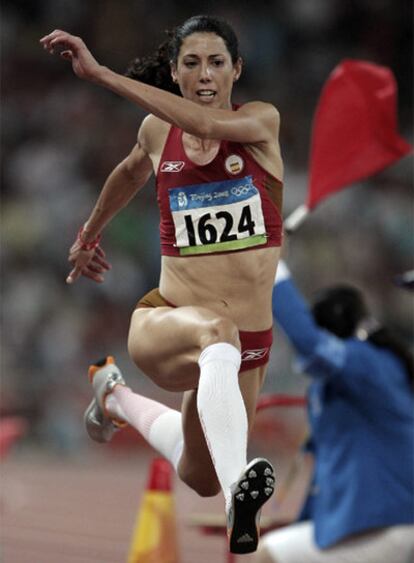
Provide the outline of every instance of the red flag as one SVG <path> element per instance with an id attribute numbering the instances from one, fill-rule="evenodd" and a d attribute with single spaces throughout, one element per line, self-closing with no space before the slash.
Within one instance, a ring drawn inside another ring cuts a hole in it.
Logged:
<path id="1" fill-rule="evenodd" d="M 310 156 L 310 177 L 306 208 L 311 209 L 327 196 L 354 182 L 376 173 L 412 151 L 412 147 L 397 132 L 397 87 L 395 79 L 390 69 L 369 62 L 357 60 L 344 60 L 332 72 L 323 88 L 314 118 Z"/>

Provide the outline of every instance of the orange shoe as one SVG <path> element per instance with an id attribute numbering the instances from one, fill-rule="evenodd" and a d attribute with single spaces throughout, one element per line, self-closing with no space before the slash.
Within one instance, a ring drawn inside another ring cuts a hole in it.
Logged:
<path id="1" fill-rule="evenodd" d="M 106 410 L 105 405 L 105 400 L 108 394 L 111 393 L 116 385 L 126 385 L 125 381 L 119 369 L 115 364 L 113 356 L 109 356 L 88 367 L 88 376 L 93 388 L 94 396 L 84 415 L 84 420 L 87 432 L 92 439 L 101 443 L 109 442 L 116 431 L 120 428 L 128 424 L 123 421 L 117 420 L 111 417 Z"/>

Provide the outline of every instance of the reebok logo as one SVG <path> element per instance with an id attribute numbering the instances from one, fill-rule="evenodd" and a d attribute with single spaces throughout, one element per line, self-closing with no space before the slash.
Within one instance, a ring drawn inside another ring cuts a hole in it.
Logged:
<path id="1" fill-rule="evenodd" d="M 242 353 L 241 357 L 242 361 L 249 361 L 263 359 L 261 358 L 265 357 L 269 349 L 267 348 L 261 348 L 263 349 L 244 350 Z"/>
<path id="2" fill-rule="evenodd" d="M 176 172 L 180 172 L 183 168 L 186 162 L 182 161 L 164 161 L 161 165 L 160 171 L 163 172 L 167 172 L 171 173 Z"/>
<path id="3" fill-rule="evenodd" d="M 237 539 L 237 543 L 245 543 L 252 542 L 253 540 L 253 538 L 247 533 L 241 536 L 241 537 Z"/>

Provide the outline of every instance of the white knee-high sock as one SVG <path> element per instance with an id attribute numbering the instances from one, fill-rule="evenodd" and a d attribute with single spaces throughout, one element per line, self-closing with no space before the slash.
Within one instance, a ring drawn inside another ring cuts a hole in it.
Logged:
<path id="1" fill-rule="evenodd" d="M 105 406 L 110 415 L 127 422 L 140 433 L 148 442 L 154 448 L 170 461 L 176 470 L 183 450 L 183 437 L 181 413 L 158 402 L 132 392 L 130 388 L 123 385 L 116 385 L 113 391 L 106 399 Z"/>
<path id="2" fill-rule="evenodd" d="M 246 465 L 248 424 L 247 415 L 239 385 L 238 376 L 241 360 L 241 355 L 237 348 L 227 343 L 216 343 L 205 348 L 199 357 L 200 375 L 197 397 L 197 406 L 200 419 L 218 479 L 224 494 L 227 508 L 231 498 L 230 485 L 237 481 Z"/>

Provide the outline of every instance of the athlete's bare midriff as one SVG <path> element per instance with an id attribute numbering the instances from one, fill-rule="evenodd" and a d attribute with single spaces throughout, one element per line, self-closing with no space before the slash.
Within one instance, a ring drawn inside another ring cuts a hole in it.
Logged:
<path id="1" fill-rule="evenodd" d="M 193 305 L 205 307 L 234 321 L 240 330 L 251 331 L 267 330 L 272 324 L 271 298 L 276 266 L 280 252 L 280 247 L 269 247 L 261 249 L 230 253 L 189 257 L 181 257 L 163 256 L 161 264 L 160 291 L 163 297 L 178 306 Z"/>

